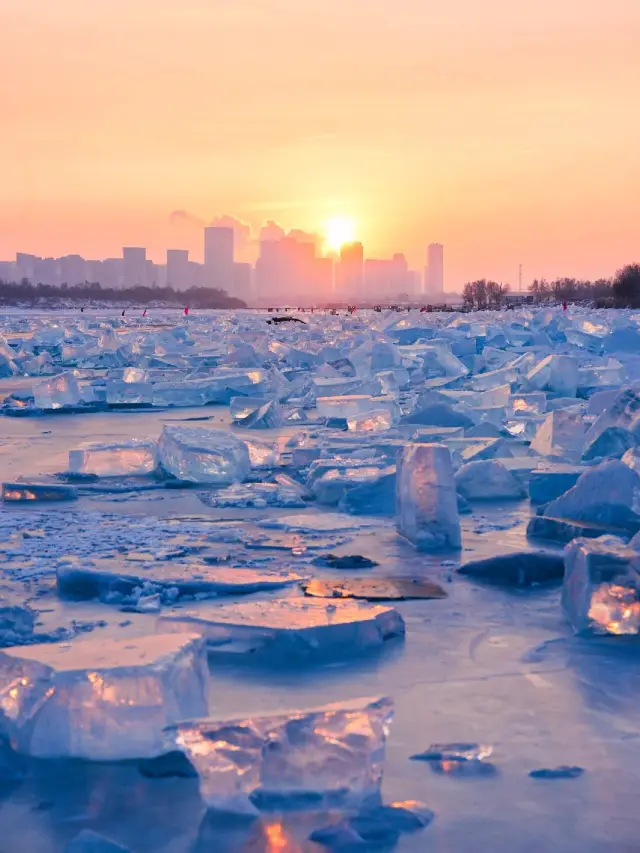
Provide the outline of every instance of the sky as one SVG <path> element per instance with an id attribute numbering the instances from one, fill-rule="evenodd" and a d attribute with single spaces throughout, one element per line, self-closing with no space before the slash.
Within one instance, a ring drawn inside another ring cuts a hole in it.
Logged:
<path id="1" fill-rule="evenodd" d="M 11 260 L 17 250 L 50 257 L 75 252 L 90 258 L 119 256 L 122 245 L 143 245 L 158 263 L 167 248 L 190 248 L 196 261 L 202 257 L 201 223 L 231 216 L 246 226 L 243 253 L 250 257 L 264 222 L 319 233 L 328 217 L 350 216 L 368 257 L 385 257 L 402 250 L 414 268 L 423 266 L 428 242 L 445 243 L 445 287 L 458 290 L 469 278 L 488 277 L 515 284 L 521 262 L 525 282 L 540 276 L 606 277 L 627 262 L 640 261 L 640 110 L 636 104 L 640 83 L 640 2 L 633 0 L 263 0 L 0 0 L 0 259 Z"/>

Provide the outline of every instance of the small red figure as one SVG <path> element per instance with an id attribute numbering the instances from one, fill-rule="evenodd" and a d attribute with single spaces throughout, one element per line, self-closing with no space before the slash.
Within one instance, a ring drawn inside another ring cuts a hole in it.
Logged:
<path id="1" fill-rule="evenodd" d="M 188 316 L 189 311 L 189 307 L 187 304 L 184 309 L 184 315 L 187 316 Z"/>
<path id="2" fill-rule="evenodd" d="M 145 317 L 146 317 L 147 311 L 147 309 L 145 308 L 142 316 Z"/>
<path id="3" fill-rule="evenodd" d="M 567 304 L 566 300 L 564 301 L 563 302 L 563 311 L 566 311 L 567 309 Z"/>

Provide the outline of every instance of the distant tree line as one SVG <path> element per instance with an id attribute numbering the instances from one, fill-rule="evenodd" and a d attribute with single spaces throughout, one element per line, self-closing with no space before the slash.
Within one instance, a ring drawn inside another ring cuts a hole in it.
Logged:
<path id="1" fill-rule="evenodd" d="M 34 285 L 27 278 L 19 282 L 8 282 L 0 280 L 0 304 L 9 305 L 67 301 L 81 302 L 103 302 L 147 305 L 153 303 L 179 307 L 187 305 L 194 308 L 208 309 L 247 308 L 246 303 L 238 298 L 231 297 L 223 290 L 213 288 L 193 287 L 185 291 L 177 291 L 170 287 L 153 288 L 141 286 L 125 289 L 103 288 L 98 282 L 79 284 L 70 286 L 65 284 L 56 286 L 39 283 Z"/>
<path id="2" fill-rule="evenodd" d="M 572 278 L 559 278 L 553 281 L 535 279 L 528 288 L 535 302 L 557 301 L 586 301 L 593 302 L 602 307 L 640 307 L 640 264 L 629 264 L 618 271 L 613 278 L 592 281 Z M 480 310 L 491 308 L 499 308 L 508 294 L 510 288 L 492 281 L 482 279 L 463 285 L 463 301 L 466 306 Z"/>
<path id="3" fill-rule="evenodd" d="M 499 308 L 502 303 L 505 296 L 508 292 L 508 286 L 489 280 L 481 279 L 476 281 L 465 284 L 463 290 L 463 301 L 466 306 L 482 310 L 489 308 Z"/>

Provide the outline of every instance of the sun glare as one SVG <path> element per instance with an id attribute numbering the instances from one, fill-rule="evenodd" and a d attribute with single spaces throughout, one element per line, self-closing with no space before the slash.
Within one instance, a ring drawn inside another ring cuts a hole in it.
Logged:
<path id="1" fill-rule="evenodd" d="M 325 246 L 328 251 L 339 252 L 342 246 L 355 240 L 355 222 L 351 217 L 343 216 L 333 216 L 324 223 L 325 242 Z"/>

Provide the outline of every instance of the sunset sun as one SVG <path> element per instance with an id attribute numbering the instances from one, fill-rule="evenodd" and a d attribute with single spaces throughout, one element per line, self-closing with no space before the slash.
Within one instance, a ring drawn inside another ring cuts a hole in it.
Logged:
<path id="1" fill-rule="evenodd" d="M 351 217 L 343 216 L 335 216 L 330 218 L 324 223 L 325 245 L 326 249 L 333 252 L 339 252 L 342 246 L 355 240 L 355 222 Z"/>

